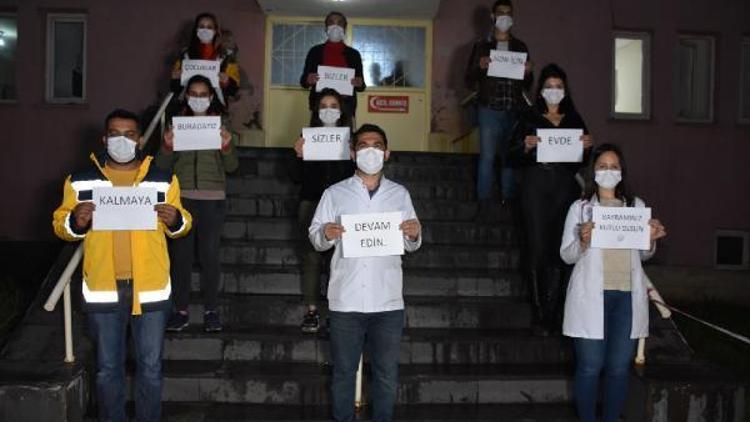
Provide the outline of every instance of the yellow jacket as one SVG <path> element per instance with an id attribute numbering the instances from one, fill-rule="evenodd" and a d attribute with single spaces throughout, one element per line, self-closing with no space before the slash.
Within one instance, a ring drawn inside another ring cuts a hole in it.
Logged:
<path id="1" fill-rule="evenodd" d="M 166 227 L 160 220 L 155 231 L 131 231 L 133 290 L 132 314 L 138 315 L 150 309 L 160 309 L 168 304 L 171 292 L 170 279 L 170 264 L 165 235 L 174 238 L 187 234 L 191 227 L 192 217 L 181 205 L 179 183 L 176 177 L 151 165 L 150 155 L 141 163 L 134 186 L 155 188 L 157 192 L 157 202 L 172 205 L 179 211 L 180 221 L 172 228 Z M 91 201 L 94 187 L 113 187 L 103 171 L 106 154 L 99 157 L 92 154 L 93 167 L 85 171 L 69 175 L 65 182 L 63 202 L 53 213 L 53 227 L 56 235 L 66 241 L 84 241 L 83 283 L 82 290 L 88 307 L 105 309 L 116 306 L 119 300 L 115 275 L 112 231 L 77 231 L 73 222 L 72 212 L 78 202 Z"/>

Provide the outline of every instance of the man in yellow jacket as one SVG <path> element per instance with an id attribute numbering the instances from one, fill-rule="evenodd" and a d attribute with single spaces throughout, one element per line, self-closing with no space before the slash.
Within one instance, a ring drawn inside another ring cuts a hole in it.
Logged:
<path id="1" fill-rule="evenodd" d="M 72 174 L 65 181 L 63 202 L 53 215 L 53 225 L 56 235 L 67 241 L 83 241 L 84 253 L 82 290 L 88 317 L 89 329 L 97 348 L 97 395 L 99 418 L 104 421 L 125 421 L 125 360 L 127 327 L 131 326 L 136 359 L 136 373 L 134 387 L 136 421 L 159 421 L 161 417 L 161 357 L 166 320 L 170 309 L 170 265 L 165 236 L 175 238 L 186 234 L 191 228 L 191 215 L 181 207 L 178 179 L 174 176 L 151 165 L 151 157 L 142 158 L 138 146 L 142 140 L 137 115 L 124 110 L 115 110 L 105 119 L 106 133 L 103 139 L 107 152 L 91 156 L 93 164 L 88 170 Z M 156 209 L 158 221 L 156 230 L 92 230 L 94 206 L 93 188 L 114 186 L 153 188 L 157 193 Z"/>

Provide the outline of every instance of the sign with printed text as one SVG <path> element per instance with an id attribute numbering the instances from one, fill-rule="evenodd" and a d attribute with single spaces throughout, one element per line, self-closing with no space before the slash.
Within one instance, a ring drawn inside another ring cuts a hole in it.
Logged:
<path id="1" fill-rule="evenodd" d="M 157 203 L 157 190 L 153 188 L 123 187 L 94 187 L 92 193 L 92 201 L 95 206 L 92 218 L 92 230 L 96 231 L 105 230 L 157 230 L 157 214 L 154 207 Z"/>
<path id="2" fill-rule="evenodd" d="M 404 255 L 404 236 L 399 227 L 402 222 L 402 212 L 390 212 L 388 213 L 345 215 L 341 215 L 341 223 L 345 229 L 342 238 L 343 258 L 367 257 Z"/>
<path id="3" fill-rule="evenodd" d="M 182 61 L 181 84 L 182 86 L 186 86 L 188 81 L 195 75 L 202 75 L 209 79 L 213 87 L 219 88 L 219 76 L 221 65 L 221 60 L 192 60 L 188 59 Z"/>
<path id="4" fill-rule="evenodd" d="M 651 208 L 617 207 L 608 207 L 594 206 L 592 211 L 594 226 L 590 245 L 595 248 L 608 249 L 627 249 L 650 250 L 650 230 L 649 221 L 651 217 Z"/>
<path id="5" fill-rule="evenodd" d="M 540 139 L 537 149 L 537 162 L 544 163 L 575 162 L 582 162 L 583 158 L 583 143 L 580 139 L 583 134 L 583 130 L 579 129 L 537 129 L 537 135 Z"/>
<path id="6" fill-rule="evenodd" d="M 368 111 L 371 113 L 409 113 L 409 96 L 372 95 L 368 95 Z"/>
<path id="7" fill-rule="evenodd" d="M 350 135 L 350 129 L 347 127 L 319 127 L 315 128 L 302 128 L 302 134 L 304 139 L 303 150 L 303 160 L 308 161 L 338 161 L 350 159 L 350 147 L 349 143 Z"/>
<path id="8" fill-rule="evenodd" d="M 190 117 L 174 117 L 172 120 L 174 137 L 173 150 L 178 151 L 209 150 L 216 150 L 221 149 L 221 116 L 192 116 Z"/>
<path id="9" fill-rule="evenodd" d="M 353 68 L 349 68 L 325 66 L 318 66 L 318 70 L 319 79 L 316 85 L 316 92 L 320 92 L 325 88 L 332 88 L 342 95 L 353 95 L 353 87 L 351 80 L 354 78 L 355 72 Z"/>
<path id="10" fill-rule="evenodd" d="M 509 78 L 510 79 L 523 80 L 525 73 L 525 65 L 527 58 L 527 53 L 514 52 L 510 51 L 492 50 L 490 52 L 490 57 L 491 61 L 489 65 L 487 75 L 493 77 Z"/>

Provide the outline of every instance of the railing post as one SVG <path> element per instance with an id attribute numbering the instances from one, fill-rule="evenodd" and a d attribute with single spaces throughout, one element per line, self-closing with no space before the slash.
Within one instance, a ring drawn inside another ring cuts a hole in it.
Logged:
<path id="1" fill-rule="evenodd" d="M 73 351 L 72 319 L 72 312 L 70 286 L 69 281 L 65 286 L 63 294 L 64 318 L 65 346 L 65 363 L 72 363 L 76 360 Z"/>

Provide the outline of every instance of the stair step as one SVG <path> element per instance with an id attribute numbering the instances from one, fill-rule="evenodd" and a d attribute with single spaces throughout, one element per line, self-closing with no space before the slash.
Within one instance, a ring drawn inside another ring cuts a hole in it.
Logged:
<path id="1" fill-rule="evenodd" d="M 227 205 L 227 212 L 229 216 L 264 217 L 296 217 L 299 200 L 296 192 L 292 194 L 266 194 L 256 193 L 228 194 Z M 420 219 L 426 221 L 459 221 L 464 222 L 473 221 L 477 214 L 479 204 L 474 201 L 458 201 L 439 199 L 421 199 L 415 198 L 413 201 L 416 212 Z M 503 207 L 498 201 L 487 204 L 489 220 L 492 223 L 508 223 L 513 221 L 513 210 L 507 207 Z"/>
<path id="2" fill-rule="evenodd" d="M 531 307 L 524 298 L 501 298 L 407 297 L 405 309 L 405 328 L 454 328 L 499 329 L 529 328 L 531 324 Z M 227 327 L 253 325 L 290 326 L 298 327 L 306 310 L 306 306 L 299 296 L 225 294 L 220 295 L 219 311 L 223 322 Z M 193 295 L 193 303 L 189 306 L 191 324 L 202 324 L 203 306 L 198 295 Z M 327 305 L 323 303 L 319 307 L 323 319 L 327 313 Z"/>
<path id="3" fill-rule="evenodd" d="M 426 166 L 446 165 L 447 166 L 464 166 L 475 164 L 477 159 L 477 154 L 444 153 L 436 152 L 410 152 L 392 151 L 390 157 L 389 164 L 407 164 L 415 166 L 421 165 Z M 288 159 L 295 160 L 296 156 L 292 148 L 241 147 L 237 149 L 239 159 L 254 159 L 260 162 L 269 160 L 280 159 Z"/>
<path id="4" fill-rule="evenodd" d="M 403 292 L 406 297 L 415 296 L 468 297 L 473 296 L 496 297 L 524 297 L 528 290 L 518 271 L 486 270 L 482 269 L 472 270 L 408 268 L 404 270 Z M 221 291 L 227 293 L 260 294 L 302 295 L 300 265 L 292 266 L 268 265 L 264 266 L 254 265 L 227 265 L 222 266 L 222 282 L 220 286 Z M 192 275 L 192 291 L 200 291 L 200 274 L 196 270 Z M 324 260 L 323 271 L 328 274 L 328 264 Z M 321 275 L 321 283 L 327 282 L 328 275 Z"/>
<path id="5" fill-rule="evenodd" d="M 427 422 L 459 422 L 463 421 L 486 422 L 496 422 L 500 420 L 507 422 L 573 422 L 577 421 L 573 407 L 569 404 L 502 404 L 464 405 L 460 404 L 446 405 L 410 405 L 397 405 L 394 412 L 394 421 Z M 296 406 L 292 405 L 272 406 L 261 404 L 208 403 L 201 402 L 164 402 L 163 412 L 171 422 L 200 422 L 279 421 L 299 421 L 320 422 L 333 420 L 330 406 Z M 372 406 L 365 406 L 362 414 L 358 415 L 358 421 L 371 421 Z"/>
<path id="6" fill-rule="evenodd" d="M 496 246 L 511 246 L 517 241 L 514 227 L 506 224 L 479 224 L 472 222 L 444 222 L 423 220 L 423 244 L 469 244 Z M 223 238 L 229 240 L 300 240 L 303 236 L 302 231 L 296 218 L 240 217 L 229 217 L 224 224 Z M 307 240 L 306 231 L 303 239 Z"/>
<path id="7" fill-rule="evenodd" d="M 561 337 L 545 337 L 535 336 L 528 330 L 460 330 L 408 329 L 403 334 L 400 364 L 519 364 L 568 362 L 571 356 L 569 341 Z M 255 326 L 230 328 L 221 333 L 203 333 L 201 325 L 188 327 L 184 332 L 168 333 L 165 339 L 163 358 L 167 360 L 204 360 L 325 363 L 330 361 L 329 335 L 325 326 L 316 334 L 303 334 L 298 327 Z"/>
<path id="8" fill-rule="evenodd" d="M 408 268 L 439 268 L 454 269 L 458 268 L 473 269 L 517 269 L 519 264 L 519 253 L 517 249 L 495 247 L 491 248 L 466 244 L 456 244 L 452 245 L 430 245 L 415 252 L 405 254 L 403 258 L 403 267 Z M 224 241 L 221 247 L 221 264 L 291 265 L 300 265 L 297 243 L 292 241 L 255 241 L 250 243 L 237 241 Z"/>
<path id="9" fill-rule="evenodd" d="M 165 402 L 263 403 L 269 405 L 322 405 L 330 403 L 330 367 L 316 364 L 308 364 L 201 361 L 165 361 L 163 367 L 164 384 L 162 398 Z M 399 389 L 397 403 L 402 404 L 491 404 L 568 403 L 571 398 L 571 369 L 565 365 L 534 365 L 453 365 L 449 366 L 419 365 L 402 365 L 399 369 Z M 369 381 L 371 377 L 369 367 L 365 367 L 365 396 L 369 397 Z"/>
<path id="10" fill-rule="evenodd" d="M 417 181 L 397 181 L 406 187 L 412 198 L 457 200 L 462 201 L 475 199 L 475 187 L 473 182 L 469 180 L 459 181 L 424 181 L 424 178 Z M 227 179 L 226 191 L 228 195 L 241 194 L 284 195 L 296 195 L 301 187 L 289 181 L 280 179 L 276 177 L 247 177 L 231 177 Z"/>

